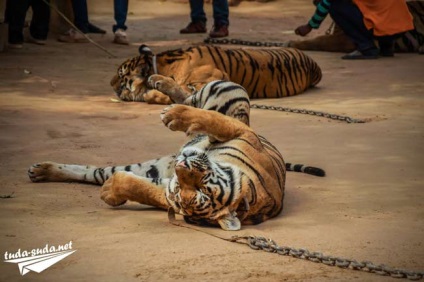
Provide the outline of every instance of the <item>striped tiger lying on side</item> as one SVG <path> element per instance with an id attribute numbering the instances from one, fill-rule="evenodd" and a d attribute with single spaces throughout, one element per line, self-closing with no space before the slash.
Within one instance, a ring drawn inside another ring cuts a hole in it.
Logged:
<path id="1" fill-rule="evenodd" d="M 119 98 L 125 101 L 143 101 L 158 104 L 169 104 L 173 102 L 167 94 L 151 88 L 147 82 L 149 77 L 154 74 L 158 74 L 173 78 L 176 82 L 186 93 L 190 93 L 193 88 L 199 90 L 207 83 L 216 80 L 227 80 L 232 81 L 244 87 L 251 98 L 277 98 L 295 95 L 303 92 L 309 88 L 318 84 L 322 76 L 321 69 L 314 60 L 301 51 L 291 48 L 269 49 L 225 49 L 220 47 L 203 45 L 189 48 L 166 51 L 156 55 L 146 46 L 142 45 L 139 49 L 140 55 L 127 60 L 118 67 L 117 74 L 111 79 L 111 85 Z"/>
<path id="2" fill-rule="evenodd" d="M 183 100 L 180 105 L 172 105 L 165 108 L 161 114 L 162 122 L 171 130 L 184 132 L 191 138 L 176 155 L 167 156 L 138 164 L 100 168 L 92 166 L 60 164 L 49 162 L 36 164 L 30 167 L 28 174 L 32 182 L 49 181 L 77 181 L 103 185 L 101 192 L 101 199 L 111 206 L 119 206 L 130 200 L 164 209 L 172 208 L 183 216 L 187 222 L 200 224 L 217 225 L 226 230 L 239 230 L 242 224 L 257 224 L 276 216 L 282 211 L 283 205 L 286 171 L 286 166 L 280 153 L 272 144 L 263 137 L 256 134 L 249 126 L 249 98 L 244 88 L 237 84 L 227 81 L 213 81 Z M 170 85 L 171 79 L 160 76 L 152 76 L 149 82 L 155 87 L 168 87 L 179 90 L 179 85 Z M 180 99 L 178 90 L 174 99 Z M 307 173 L 315 173 L 322 170 L 317 169 Z M 294 166 L 294 170 L 303 170 L 299 167 Z"/>

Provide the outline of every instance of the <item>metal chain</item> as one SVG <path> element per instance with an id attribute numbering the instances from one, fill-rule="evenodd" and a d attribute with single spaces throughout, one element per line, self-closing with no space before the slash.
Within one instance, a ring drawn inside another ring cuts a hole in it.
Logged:
<path id="1" fill-rule="evenodd" d="M 311 110 L 302 109 L 290 108 L 276 106 L 264 105 L 253 104 L 252 103 L 251 108 L 270 110 L 271 110 L 294 113 L 313 115 L 330 119 L 342 121 L 348 123 L 363 123 L 367 122 L 366 120 L 362 119 L 355 119 L 348 116 L 346 116 L 317 111 Z"/>
<path id="2" fill-rule="evenodd" d="M 204 43 L 209 44 L 223 44 L 242 45 L 256 47 L 288 47 L 288 42 L 269 42 L 251 41 L 236 39 L 222 39 L 210 38 L 206 38 L 205 40 L 204 38 Z"/>
<path id="3" fill-rule="evenodd" d="M 329 266 L 335 266 L 346 269 L 359 270 L 384 276 L 390 276 L 394 278 L 406 278 L 410 280 L 421 280 L 424 276 L 424 271 L 411 271 L 393 268 L 382 264 L 377 265 L 369 261 L 365 261 L 359 262 L 355 260 L 332 256 L 326 255 L 319 252 L 311 252 L 306 249 L 301 248 L 299 249 L 283 246 L 278 246 L 274 240 L 263 237 L 249 236 L 233 236 L 231 239 L 232 242 L 244 243 L 254 250 L 261 250 L 286 256 L 290 256 L 301 259 L 307 260 L 318 263 L 322 263 Z"/>
<path id="4" fill-rule="evenodd" d="M 359 262 L 355 260 L 348 259 L 332 256 L 325 255 L 319 252 L 311 252 L 302 248 L 298 249 L 284 246 L 278 246 L 274 240 L 263 237 L 251 236 L 240 236 L 236 235 L 229 238 L 213 232 L 209 229 L 196 226 L 175 220 L 175 211 L 172 207 L 168 209 L 168 218 L 170 223 L 176 226 L 182 227 L 201 232 L 226 241 L 247 245 L 254 250 L 261 250 L 282 255 L 289 256 L 318 263 L 322 263 L 329 266 L 335 266 L 346 269 L 359 270 L 366 272 L 389 276 L 396 278 L 406 278 L 412 280 L 421 280 L 424 276 L 424 272 L 420 271 L 416 272 L 389 267 L 385 265 L 376 265 L 369 261 Z"/>
<path id="5" fill-rule="evenodd" d="M 207 37 L 209 38 L 204 39 L 204 43 L 209 44 L 223 44 L 242 45 L 256 47 L 290 47 L 289 44 L 291 42 L 270 42 L 252 41 L 237 39 L 219 39 L 213 38 Z M 334 21 L 332 23 L 326 31 L 326 35 L 332 34 L 335 26 L 335 25 Z"/>

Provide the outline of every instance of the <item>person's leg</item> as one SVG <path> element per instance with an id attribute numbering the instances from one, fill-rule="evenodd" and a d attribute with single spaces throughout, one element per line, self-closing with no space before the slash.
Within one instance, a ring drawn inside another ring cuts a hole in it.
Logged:
<path id="1" fill-rule="evenodd" d="M 43 41 L 47 39 L 49 29 L 50 15 L 50 7 L 46 3 L 41 0 L 30 0 L 30 4 L 32 8 L 33 12 L 32 18 L 30 26 L 30 33 L 33 38 L 37 40 L 41 40 Z"/>
<path id="2" fill-rule="evenodd" d="M 191 20 L 193 23 L 197 23 L 200 22 L 206 24 L 207 19 L 203 8 L 204 4 L 203 1 L 197 0 L 190 0 L 190 7 L 191 11 L 190 14 Z"/>
<path id="3" fill-rule="evenodd" d="M 204 33 L 207 31 L 206 26 L 206 22 L 207 20 L 206 15 L 203 8 L 203 0 L 191 0 L 189 1 L 191 10 L 190 15 L 191 21 L 188 26 L 180 30 L 180 33 L 184 34 L 193 33 Z"/>
<path id="4" fill-rule="evenodd" d="M 213 0 L 213 11 L 214 25 L 217 26 L 221 26 L 223 25 L 228 26 L 229 24 L 229 11 L 228 0 Z"/>
<path id="5" fill-rule="evenodd" d="M 384 36 L 376 37 L 379 44 L 380 51 L 380 55 L 382 56 L 389 57 L 393 57 L 394 55 L 394 43 L 396 38 L 401 36 L 398 34 L 396 35 Z"/>
<path id="6" fill-rule="evenodd" d="M 229 34 L 228 30 L 229 20 L 229 11 L 228 0 L 213 0 L 213 8 L 214 26 L 213 30 L 210 32 L 209 36 L 213 38 L 221 37 L 225 37 Z"/>
<path id="7" fill-rule="evenodd" d="M 128 10 L 128 0 L 114 0 L 114 18 L 117 24 L 113 26 L 114 38 L 113 42 L 119 44 L 126 45 L 130 44 L 126 33 L 127 27 L 125 24 L 127 16 Z"/>
<path id="8" fill-rule="evenodd" d="M 106 32 L 107 31 L 103 30 L 96 26 L 90 23 L 89 20 L 88 15 L 87 0 L 72 0 L 72 3 L 74 15 L 74 23 L 77 28 L 84 33 L 94 33 L 105 34 Z"/>
<path id="9" fill-rule="evenodd" d="M 72 5 L 74 17 L 74 23 L 75 27 L 85 34 L 89 33 L 89 24 L 88 17 L 87 0 L 72 0 Z M 86 43 L 90 41 L 86 38 L 81 33 L 77 31 L 73 28 L 72 28 L 65 33 L 58 36 L 58 41 L 62 42 L 73 43 Z"/>
<path id="10" fill-rule="evenodd" d="M 113 31 L 114 33 L 119 29 L 123 30 L 127 30 L 127 26 L 125 24 L 127 18 L 128 8 L 128 0 L 114 0 L 114 18 L 116 23 L 113 27 Z"/>
<path id="11" fill-rule="evenodd" d="M 88 16 L 87 0 L 72 0 L 73 11 L 74 15 L 74 23 L 77 28 L 84 33 L 88 33 L 89 32 L 88 27 L 89 23 Z"/>
<path id="12" fill-rule="evenodd" d="M 6 4 L 5 15 L 5 20 L 8 24 L 8 39 L 9 43 L 15 45 L 19 45 L 23 43 L 23 30 L 25 22 L 26 13 L 29 7 L 29 0 L 22 0 L 18 1 L 14 0 L 7 0 Z"/>
<path id="13" fill-rule="evenodd" d="M 337 0 L 331 2 L 331 6 L 329 12 L 331 16 L 335 22 L 355 44 L 359 52 L 367 56 L 374 57 L 378 55 L 378 50 L 374 43 L 374 39 L 372 31 L 367 29 L 363 21 L 363 16 L 361 12 L 357 6 L 353 4 L 351 0 Z"/>

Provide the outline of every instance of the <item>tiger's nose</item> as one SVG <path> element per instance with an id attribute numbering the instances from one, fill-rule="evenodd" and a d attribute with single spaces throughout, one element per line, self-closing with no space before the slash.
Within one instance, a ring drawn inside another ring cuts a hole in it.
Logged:
<path id="1" fill-rule="evenodd" d="M 179 162 L 176 164 L 176 167 L 180 167 L 187 168 L 187 165 L 185 161 L 184 160 Z"/>

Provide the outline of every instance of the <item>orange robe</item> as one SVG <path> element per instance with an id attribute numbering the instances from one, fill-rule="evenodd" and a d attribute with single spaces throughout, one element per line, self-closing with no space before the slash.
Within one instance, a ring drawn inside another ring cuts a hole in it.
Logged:
<path id="1" fill-rule="evenodd" d="M 365 26 L 369 29 L 373 28 L 375 36 L 381 36 L 392 35 L 414 29 L 412 16 L 409 11 L 405 0 L 353 0 L 363 14 Z"/>

